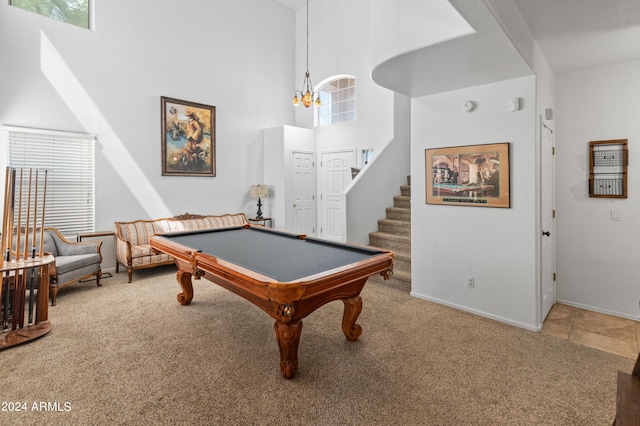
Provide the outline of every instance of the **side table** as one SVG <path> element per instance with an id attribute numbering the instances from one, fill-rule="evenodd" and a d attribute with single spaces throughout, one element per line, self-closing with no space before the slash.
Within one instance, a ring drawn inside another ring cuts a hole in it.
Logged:
<path id="1" fill-rule="evenodd" d="M 272 228 L 272 218 L 268 217 L 264 217 L 260 218 L 249 218 L 248 220 L 253 223 L 258 223 L 262 222 L 262 225 L 265 226 L 267 221 L 269 222 L 269 227 Z"/>

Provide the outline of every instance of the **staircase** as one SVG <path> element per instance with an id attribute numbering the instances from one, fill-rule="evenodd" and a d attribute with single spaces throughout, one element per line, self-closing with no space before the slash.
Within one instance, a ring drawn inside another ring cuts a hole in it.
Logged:
<path id="1" fill-rule="evenodd" d="M 410 292 L 411 288 L 411 202 L 410 175 L 407 178 L 407 185 L 400 186 L 401 196 L 394 196 L 394 206 L 386 208 L 386 218 L 378 220 L 378 231 L 369 233 L 369 244 L 372 246 L 389 250 L 394 251 L 394 271 L 393 275 L 385 284 L 403 291 Z M 378 282 L 384 282 L 383 278 L 379 276 L 369 278 Z"/>

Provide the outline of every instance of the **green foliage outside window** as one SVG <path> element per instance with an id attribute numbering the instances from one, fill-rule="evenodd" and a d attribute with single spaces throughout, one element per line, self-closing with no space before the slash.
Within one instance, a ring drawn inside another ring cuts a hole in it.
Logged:
<path id="1" fill-rule="evenodd" d="M 10 0 L 10 5 L 32 12 L 84 28 L 89 28 L 89 0 Z"/>

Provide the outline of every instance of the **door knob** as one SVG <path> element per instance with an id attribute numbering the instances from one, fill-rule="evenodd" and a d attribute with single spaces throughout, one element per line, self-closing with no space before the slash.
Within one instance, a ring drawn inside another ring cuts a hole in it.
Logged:
<path id="1" fill-rule="evenodd" d="M 544 236 L 550 236 L 550 232 L 548 231 L 543 231 L 542 234 Z"/>

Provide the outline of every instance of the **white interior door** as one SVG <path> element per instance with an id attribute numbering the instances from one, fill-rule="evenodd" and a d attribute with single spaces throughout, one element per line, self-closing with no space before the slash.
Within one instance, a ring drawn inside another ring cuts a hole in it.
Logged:
<path id="1" fill-rule="evenodd" d="M 351 181 L 351 167 L 355 167 L 355 150 L 348 151 L 330 152 L 321 154 L 321 174 L 322 178 L 321 201 L 321 216 L 322 222 L 320 235 L 325 238 L 342 242 L 345 237 L 343 227 L 344 219 L 344 204 L 343 191 Z"/>
<path id="2" fill-rule="evenodd" d="M 290 231 L 300 234 L 315 235 L 315 213 L 316 209 L 315 198 L 315 154 L 310 152 L 292 151 L 291 184 L 291 201 L 292 199 L 291 211 L 292 225 Z"/>
<path id="3" fill-rule="evenodd" d="M 541 241 L 541 318 L 542 322 L 546 317 L 556 300 L 555 273 L 555 226 L 554 189 L 554 164 L 553 131 L 543 123 L 541 125 L 541 228 L 542 232 Z"/>

